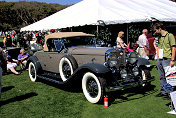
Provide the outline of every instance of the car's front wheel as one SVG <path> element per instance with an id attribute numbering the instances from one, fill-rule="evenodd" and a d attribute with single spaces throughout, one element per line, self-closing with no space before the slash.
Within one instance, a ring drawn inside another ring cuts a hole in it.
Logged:
<path id="1" fill-rule="evenodd" d="M 62 57 L 59 64 L 59 72 L 62 80 L 65 81 L 69 78 L 78 67 L 78 65 L 74 57 L 69 55 L 65 55 L 67 56 Z"/>
<path id="2" fill-rule="evenodd" d="M 37 75 L 36 67 L 34 63 L 32 62 L 30 62 L 28 68 L 29 76 L 31 81 L 36 82 L 38 80 Z"/>
<path id="3" fill-rule="evenodd" d="M 92 103 L 98 103 L 102 101 L 105 93 L 105 88 L 106 82 L 104 78 L 98 77 L 94 74 L 90 72 L 88 72 L 84 74 L 82 81 L 82 89 L 85 96 L 88 101 Z"/>

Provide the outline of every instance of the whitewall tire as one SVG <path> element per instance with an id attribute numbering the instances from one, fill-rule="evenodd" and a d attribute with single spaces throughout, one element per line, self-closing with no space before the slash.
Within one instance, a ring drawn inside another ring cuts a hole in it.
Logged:
<path id="1" fill-rule="evenodd" d="M 88 101 L 92 103 L 98 103 L 102 101 L 104 95 L 105 89 L 105 79 L 98 77 L 94 74 L 90 72 L 88 72 L 84 74 L 82 81 L 82 89 L 85 96 Z"/>
<path id="2" fill-rule="evenodd" d="M 61 58 L 59 65 L 59 72 L 62 80 L 65 81 L 73 74 L 74 70 L 76 70 L 76 69 L 78 66 L 76 61 L 72 56 L 68 55 L 69 56 L 65 56 Z"/>
<path id="3" fill-rule="evenodd" d="M 36 68 L 33 62 L 30 62 L 29 65 L 28 69 L 29 75 L 31 81 L 36 82 L 37 80 L 37 73 Z"/>

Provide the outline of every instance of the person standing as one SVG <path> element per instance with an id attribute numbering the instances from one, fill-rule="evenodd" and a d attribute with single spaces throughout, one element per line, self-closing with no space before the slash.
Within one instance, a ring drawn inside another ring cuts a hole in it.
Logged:
<path id="1" fill-rule="evenodd" d="M 2 69 L 0 65 L 0 99 L 1 97 L 1 87 L 2 89 L 1 85 L 2 87 L 1 83 L 2 73 Z"/>
<path id="2" fill-rule="evenodd" d="M 6 50 L 6 35 L 4 33 L 3 37 L 3 41 L 4 47 Z"/>
<path id="3" fill-rule="evenodd" d="M 6 38 L 6 47 L 12 47 L 12 40 L 10 34 L 8 34 Z"/>
<path id="4" fill-rule="evenodd" d="M 138 41 L 139 47 L 138 52 L 140 56 L 140 57 L 145 58 L 149 59 L 148 58 L 148 49 L 149 45 L 147 37 L 148 31 L 147 29 L 143 29 L 142 34 L 139 36 Z"/>
<path id="5" fill-rule="evenodd" d="M 0 48 L 0 64 L 3 74 L 6 74 L 7 72 L 7 64 L 4 51 L 3 51 L 1 47 Z"/>
<path id="6" fill-rule="evenodd" d="M 2 74 L 1 61 L 0 59 L 0 99 L 1 97 L 1 91 L 2 87 L 1 82 Z M 2 53 L 2 49 L 0 47 L 0 58 L 3 56 L 1 55 Z"/>
<path id="7" fill-rule="evenodd" d="M 162 88 L 162 84 L 163 85 L 167 83 L 166 81 L 165 74 L 167 71 L 168 66 L 174 66 L 175 62 L 174 63 L 175 57 L 175 45 L 176 47 L 175 39 L 173 35 L 173 34 L 167 32 L 163 24 L 164 23 L 155 23 L 153 27 L 154 32 L 161 35 L 161 37 L 159 39 L 158 44 L 157 53 L 159 53 L 157 57 L 157 68 L 159 73 L 159 77 L 161 86 L 160 93 L 155 96 L 158 97 L 163 97 L 163 99 L 169 99 L 168 92 Z M 155 48 L 155 45 L 154 46 Z"/>

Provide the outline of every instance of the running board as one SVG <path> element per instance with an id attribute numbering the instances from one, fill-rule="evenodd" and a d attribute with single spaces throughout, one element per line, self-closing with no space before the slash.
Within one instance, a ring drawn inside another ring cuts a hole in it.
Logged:
<path id="1" fill-rule="evenodd" d="M 52 79 L 51 78 L 40 75 L 37 75 L 37 77 L 38 77 L 45 80 L 58 84 L 64 84 L 64 82 L 63 81 L 59 81 Z"/>

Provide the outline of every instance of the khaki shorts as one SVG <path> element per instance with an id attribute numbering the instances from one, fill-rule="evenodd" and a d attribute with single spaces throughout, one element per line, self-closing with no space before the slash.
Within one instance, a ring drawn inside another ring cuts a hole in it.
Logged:
<path id="1" fill-rule="evenodd" d="M 145 58 L 146 58 L 147 55 L 144 49 L 145 48 L 140 48 L 139 47 L 138 52 L 140 56 L 140 57 Z"/>

